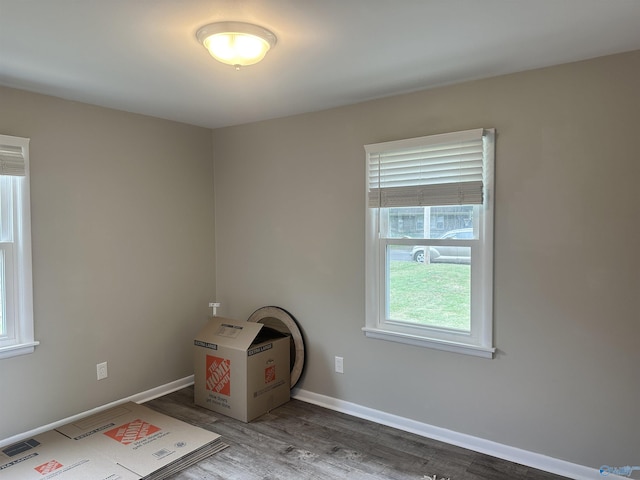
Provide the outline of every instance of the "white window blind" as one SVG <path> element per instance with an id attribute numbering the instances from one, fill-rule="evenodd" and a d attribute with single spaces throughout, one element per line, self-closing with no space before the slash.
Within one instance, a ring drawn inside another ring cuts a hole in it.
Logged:
<path id="1" fill-rule="evenodd" d="M 19 146 L 0 144 L 0 175 L 15 176 L 25 176 L 26 169 L 25 168 L 25 158 L 23 150 L 23 147 Z"/>
<path id="2" fill-rule="evenodd" d="M 415 206 L 458 205 L 483 204 L 483 162 L 484 154 L 483 129 L 471 130 L 368 145 L 365 146 L 369 164 L 369 207 L 376 208 Z"/>

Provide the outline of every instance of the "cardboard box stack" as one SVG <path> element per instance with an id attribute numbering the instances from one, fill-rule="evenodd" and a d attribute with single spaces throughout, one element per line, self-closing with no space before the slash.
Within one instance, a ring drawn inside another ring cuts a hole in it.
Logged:
<path id="1" fill-rule="evenodd" d="M 0 475 L 3 480 L 55 479 L 60 480 L 130 480 L 134 479 L 157 480 L 163 479 L 227 447 L 220 439 L 220 435 L 185 423 L 154 411 L 146 407 L 129 402 L 0 449 Z"/>

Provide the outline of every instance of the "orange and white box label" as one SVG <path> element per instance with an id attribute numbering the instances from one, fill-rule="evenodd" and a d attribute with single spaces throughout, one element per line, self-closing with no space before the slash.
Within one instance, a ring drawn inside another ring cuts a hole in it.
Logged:
<path id="1" fill-rule="evenodd" d="M 160 431 L 160 428 L 138 419 L 106 432 L 104 434 L 125 445 L 127 445 L 146 437 L 156 432 Z"/>
<path id="2" fill-rule="evenodd" d="M 52 460 L 50 461 L 45 463 L 34 468 L 37 471 L 42 475 L 46 475 L 64 466 L 55 460 Z"/>
<path id="3" fill-rule="evenodd" d="M 276 379 L 276 372 L 275 365 L 270 365 L 265 368 L 265 384 L 272 382 Z"/>
<path id="4" fill-rule="evenodd" d="M 206 389 L 213 392 L 221 394 L 226 396 L 230 396 L 230 360 L 214 356 L 206 355 Z"/>

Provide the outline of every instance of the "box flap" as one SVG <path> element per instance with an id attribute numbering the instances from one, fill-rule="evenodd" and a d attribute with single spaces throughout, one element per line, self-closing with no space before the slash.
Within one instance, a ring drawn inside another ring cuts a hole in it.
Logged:
<path id="1" fill-rule="evenodd" d="M 265 326 L 259 331 L 259 333 L 254 339 L 252 345 L 259 345 L 259 344 L 275 340 L 282 338 L 289 337 L 289 335 L 283 333 L 269 327 Z"/>
<path id="2" fill-rule="evenodd" d="M 212 317 L 204 328 L 197 335 L 194 342 L 195 346 L 202 346 L 210 348 L 212 344 L 243 350 L 248 349 L 258 335 L 263 326 L 262 324 L 220 317 Z"/>

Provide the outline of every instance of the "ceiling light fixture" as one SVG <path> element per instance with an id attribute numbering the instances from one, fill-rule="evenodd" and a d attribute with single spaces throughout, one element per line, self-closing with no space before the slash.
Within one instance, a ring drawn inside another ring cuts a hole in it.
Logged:
<path id="1" fill-rule="evenodd" d="M 196 37 L 217 61 L 234 66 L 237 70 L 241 67 L 255 64 L 262 60 L 266 54 L 276 43 L 276 36 L 271 32 L 259 26 L 242 22 L 219 22 L 203 26 L 196 32 Z"/>

